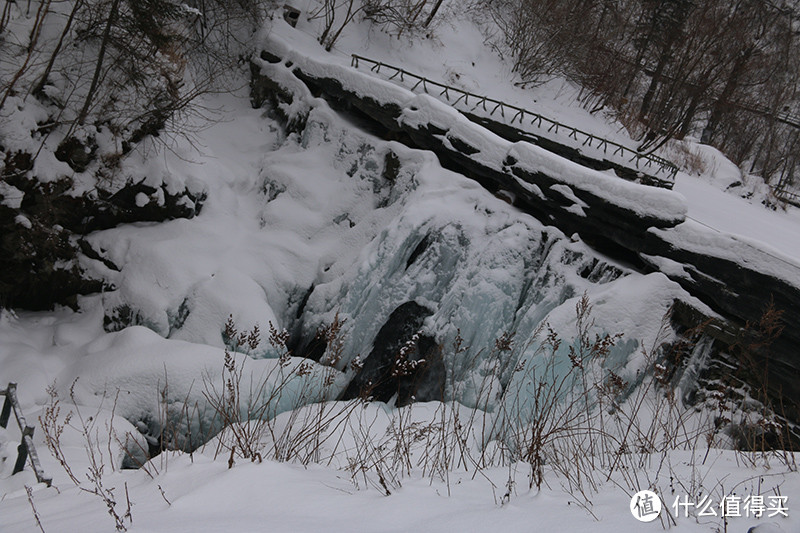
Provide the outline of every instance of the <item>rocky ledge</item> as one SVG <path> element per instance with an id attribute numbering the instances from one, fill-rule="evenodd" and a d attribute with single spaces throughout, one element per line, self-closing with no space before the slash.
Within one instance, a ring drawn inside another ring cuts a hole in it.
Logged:
<path id="1" fill-rule="evenodd" d="M 31 154 L 18 153 L 6 154 L 0 182 L 0 305 L 35 310 L 51 309 L 56 304 L 76 307 L 77 295 L 99 292 L 105 288 L 103 282 L 92 278 L 81 265 L 86 258 L 103 262 L 106 268 L 116 269 L 115 265 L 103 257 L 101 252 L 93 249 L 83 238 L 91 232 L 133 222 L 160 221 L 177 218 L 190 218 L 197 215 L 205 197 L 187 190 L 171 193 L 164 184 L 159 187 L 149 186 L 143 181 L 113 187 L 99 183 L 91 190 L 79 193 L 72 178 L 64 176 L 59 179 L 40 179 L 32 174 L 33 164 Z"/>

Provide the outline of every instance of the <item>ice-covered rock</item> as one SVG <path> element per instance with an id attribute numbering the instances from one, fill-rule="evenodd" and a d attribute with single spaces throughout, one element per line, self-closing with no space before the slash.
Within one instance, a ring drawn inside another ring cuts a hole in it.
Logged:
<path id="1" fill-rule="evenodd" d="M 769 360 L 769 392 L 776 404 L 781 403 L 790 419 L 800 419 L 800 370 L 794 348 L 800 340 L 800 330 L 793 327 L 800 305 L 800 263 L 766 247 L 686 221 L 686 202 L 677 193 L 628 182 L 584 167 L 525 142 L 511 142 L 466 119 L 461 113 L 428 95 L 418 95 L 400 87 L 316 55 L 312 50 L 295 48 L 282 35 L 270 35 L 263 38 L 264 56 L 254 59 L 254 75 L 270 77 L 281 88 L 285 112 L 305 114 L 296 103 L 297 99 L 310 105 L 309 93 L 319 94 L 343 112 L 387 137 L 398 136 L 410 145 L 435 152 L 444 166 L 474 179 L 490 191 L 503 190 L 504 197 L 513 196 L 515 205 L 567 234 L 576 233 L 595 250 L 626 263 L 643 273 L 658 269 L 729 320 L 735 328 L 756 324 L 773 303 L 780 315 L 781 332 L 761 358 Z M 299 117 L 287 114 L 286 119 L 297 122 Z M 298 80 L 303 89 L 295 90 Z"/>
<path id="2" fill-rule="evenodd" d="M 164 446 L 191 450 L 205 442 L 223 427 L 224 420 L 217 403 L 230 400 L 231 385 L 237 393 L 229 408 L 241 409 L 240 420 L 248 420 L 248 413 L 260 413 L 264 420 L 306 404 L 338 397 L 345 383 L 340 372 L 300 358 L 254 360 L 243 354 L 231 353 L 228 367 L 224 351 L 214 347 L 163 338 L 147 328 L 134 326 L 119 332 L 107 334 L 86 345 L 76 362 L 65 369 L 57 379 L 59 397 L 73 401 L 87 411 L 93 409 L 110 411 L 134 424 L 153 441 L 159 440 Z"/>

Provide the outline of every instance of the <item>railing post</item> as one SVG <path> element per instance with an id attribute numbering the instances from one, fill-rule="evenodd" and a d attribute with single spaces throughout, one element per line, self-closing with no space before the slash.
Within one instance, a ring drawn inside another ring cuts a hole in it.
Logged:
<path id="1" fill-rule="evenodd" d="M 11 399 L 16 389 L 17 385 L 16 383 L 9 383 L 4 393 L 5 397 L 4 403 L 2 408 L 2 412 L 0 412 L 0 427 L 6 428 L 10 415 L 12 405 L 12 401 Z"/>
<path id="2" fill-rule="evenodd" d="M 18 456 L 13 470 L 12 475 L 19 473 L 23 470 L 28 456 L 28 449 L 25 440 L 25 436 L 33 436 L 34 427 L 27 425 L 23 431 L 21 442 L 18 447 Z"/>
<path id="3" fill-rule="evenodd" d="M 14 475 L 22 471 L 27 460 L 27 447 L 24 442 L 21 442 L 18 447 L 18 454 L 16 462 L 13 470 L 12 475 Z"/>
<path id="4" fill-rule="evenodd" d="M 2 409 L 2 412 L 0 412 L 0 427 L 6 428 L 9 419 L 11 408 L 11 402 L 9 396 L 6 394 Z"/>

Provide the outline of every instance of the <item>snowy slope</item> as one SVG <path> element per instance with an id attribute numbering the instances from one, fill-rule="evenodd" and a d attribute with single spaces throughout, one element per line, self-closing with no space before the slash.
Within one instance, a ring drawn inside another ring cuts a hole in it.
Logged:
<path id="1" fill-rule="evenodd" d="M 559 530 L 581 533 L 666 530 L 684 533 L 717 531 L 724 526 L 721 517 L 683 517 L 683 507 L 672 519 L 676 495 L 682 502 L 688 491 L 706 491 L 715 505 L 734 491 L 743 498 L 759 491 L 766 496 L 788 495 L 789 519 L 765 511 L 761 519 L 744 515 L 728 517 L 727 530 L 745 532 L 758 525 L 757 533 L 790 533 L 798 530 L 798 521 L 794 514 L 800 487 L 797 474 L 786 475 L 776 468 L 743 468 L 736 455 L 714 451 L 702 465 L 691 453 L 674 453 L 660 475 L 655 468 L 644 469 L 637 474 L 644 486 L 650 479 L 664 491 L 664 510 L 653 524 L 638 523 L 628 511 L 632 494 L 621 479 L 621 484 L 604 483 L 602 492 L 592 496 L 592 505 L 586 509 L 558 483 L 540 492 L 529 490 L 525 466 L 519 465 L 511 469 L 490 469 L 474 477 L 473 472 L 453 472 L 448 482 L 418 476 L 407 478 L 389 497 L 377 490 L 357 486 L 338 471 L 329 468 L 272 462 L 238 464 L 230 471 L 224 461 L 215 461 L 208 454 L 170 458 L 163 471 L 152 479 L 143 472 L 120 472 L 109 475 L 107 481 L 123 490 L 122 483 L 127 483 L 133 520 L 127 529 L 132 532 L 166 533 L 227 531 L 248 532 L 271 531 L 283 533 L 328 531 L 399 532 L 419 530 L 447 533 L 452 532 Z M 32 498 L 45 531 L 113 531 L 114 524 L 100 500 L 61 483 L 62 494 L 37 487 Z M 5 531 L 39 531 L 22 487 L 7 493 L 0 507 L 0 527 Z M 670 491 L 670 478 L 697 481 L 697 485 L 673 485 L 674 493 Z"/>

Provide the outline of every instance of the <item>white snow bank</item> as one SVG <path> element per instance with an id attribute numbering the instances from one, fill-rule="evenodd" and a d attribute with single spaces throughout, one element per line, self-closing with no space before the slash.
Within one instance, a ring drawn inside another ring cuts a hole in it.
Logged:
<path id="1" fill-rule="evenodd" d="M 755 271 L 778 278 L 796 287 L 800 287 L 800 259 L 788 255 L 762 242 L 755 241 L 746 237 L 714 231 L 691 219 L 677 226 L 663 231 L 653 228 L 649 229 L 673 245 L 696 253 L 720 258 L 743 265 Z"/>
<path id="2" fill-rule="evenodd" d="M 367 135 L 355 134 L 342 127 L 330 128 L 336 117 L 322 102 L 311 112 L 303 136 L 286 137 L 274 121 L 252 110 L 246 98 L 225 97 L 208 101 L 209 107 L 225 106 L 231 119 L 210 125 L 195 142 L 207 147 L 199 154 L 186 142 L 162 157 L 148 159 L 148 170 L 157 175 L 169 175 L 168 182 L 192 182 L 209 193 L 200 215 L 190 220 L 180 219 L 157 224 L 131 224 L 89 235 L 92 246 L 121 268 L 119 273 L 96 261 L 86 261 L 85 266 L 118 288 L 104 296 L 107 311 L 129 307 L 135 323 L 145 325 L 162 335 L 222 347 L 224 323 L 231 314 L 239 329 L 250 329 L 257 323 L 265 332 L 270 321 L 278 329 L 289 327 L 304 295 L 317 279 L 339 275 L 395 214 L 402 187 L 394 187 L 380 176 L 390 144 L 376 144 Z"/>
<path id="3" fill-rule="evenodd" d="M 675 190 L 683 195 L 687 200 L 689 218 L 704 226 L 714 233 L 725 233 L 737 236 L 736 239 L 745 240 L 773 255 L 789 258 L 792 263 L 800 263 L 800 209 L 789 206 L 786 211 L 778 210 L 774 211 L 767 209 L 755 200 L 748 200 L 722 190 L 718 187 L 729 184 L 733 177 L 725 177 L 729 171 L 722 172 L 720 177 L 716 171 L 709 171 L 700 177 L 689 176 L 685 173 L 679 173 L 676 180 Z M 737 168 L 729 161 L 723 160 L 730 166 L 741 175 Z"/>
<path id="4" fill-rule="evenodd" d="M 603 468 L 583 473 L 598 481 L 595 489 L 586 492 L 589 503 L 549 466 L 544 469 L 546 484 L 539 490 L 529 488 L 530 466 L 524 463 L 478 469 L 470 462 L 440 480 L 434 472 L 415 469 L 399 478 L 400 486 L 393 485 L 384 463 L 376 462 L 361 472 L 364 461 L 354 463 L 352 472 L 318 464 L 308 465 L 267 461 L 260 463 L 240 462 L 230 469 L 226 460 L 213 460 L 209 454 L 174 454 L 161 463 L 153 479 L 141 471 L 106 472 L 105 486 L 117 488 L 118 510 L 124 513 L 126 492 L 132 504 L 132 520 L 128 530 L 156 533 L 202 533 L 220 531 L 268 531 L 307 533 L 330 530 L 386 533 L 402 531 L 527 531 L 534 523 L 539 530 L 605 533 L 646 529 L 629 511 L 634 492 L 652 488 L 663 501 L 662 517 L 649 527 L 672 523 L 671 530 L 689 533 L 708 533 L 724 528 L 746 531 L 756 526 L 771 533 L 792 533 L 798 526 L 795 507 L 800 488 L 800 475 L 775 465 L 744 466 L 749 457 L 713 450 L 703 459 L 705 450 L 698 449 L 644 457 L 635 475 L 617 474 L 607 482 Z M 61 492 L 34 486 L 33 500 L 45 531 L 112 530 L 114 523 L 101 499 L 61 482 Z M 38 531 L 24 488 L 9 486 L 8 480 L 1 480 L 0 491 L 3 497 L 0 527 L 5 531 Z M 777 494 L 787 496 L 788 518 L 767 510 L 759 519 L 740 508 L 740 515 L 721 519 L 718 505 L 724 496 L 763 495 L 766 508 Z M 694 503 L 706 496 L 717 516 L 698 516 L 700 509 L 691 504 L 686 517 L 672 508 L 676 498 Z M 389 490 L 389 495 L 381 488 L 379 472 Z M 419 426 L 410 426 L 407 433 L 410 438 Z M 391 461 L 390 451 L 384 451 L 386 462 Z M 85 463 L 73 465 L 81 473 Z"/>

